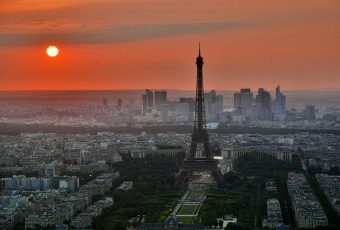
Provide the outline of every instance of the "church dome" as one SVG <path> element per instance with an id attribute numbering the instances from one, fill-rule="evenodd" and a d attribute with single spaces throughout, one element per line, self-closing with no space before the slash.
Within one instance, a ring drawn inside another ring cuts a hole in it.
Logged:
<path id="1" fill-rule="evenodd" d="M 177 229 L 178 227 L 178 223 L 176 218 L 174 214 L 173 216 L 172 214 L 166 219 L 165 224 L 165 228 L 168 229 Z"/>

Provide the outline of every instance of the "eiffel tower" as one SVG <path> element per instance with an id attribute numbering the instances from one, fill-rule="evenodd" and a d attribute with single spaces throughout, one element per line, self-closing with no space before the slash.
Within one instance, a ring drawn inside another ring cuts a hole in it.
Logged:
<path id="1" fill-rule="evenodd" d="M 199 54 L 196 59 L 197 71 L 196 94 L 195 111 L 194 129 L 193 131 L 191 144 L 189 152 L 185 160 L 184 161 L 175 185 L 176 187 L 180 187 L 184 185 L 191 177 L 193 172 L 211 172 L 211 173 L 218 185 L 220 185 L 223 181 L 223 177 L 217 165 L 217 161 L 213 159 L 213 155 L 209 141 L 209 136 L 207 130 L 205 112 L 204 98 L 203 77 L 203 73 L 202 69 L 204 64 L 200 49 L 200 43 L 199 46 Z M 204 157 L 201 156 L 199 157 L 196 156 L 197 148 L 198 144 L 202 145 L 204 152 Z"/>

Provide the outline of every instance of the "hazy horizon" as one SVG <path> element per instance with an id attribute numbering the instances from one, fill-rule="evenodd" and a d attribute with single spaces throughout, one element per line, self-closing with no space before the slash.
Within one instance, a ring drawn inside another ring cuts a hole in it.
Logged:
<path id="1" fill-rule="evenodd" d="M 141 103 L 141 96 L 145 93 L 145 89 L 141 89 L 139 90 L 60 90 L 12 91 L 0 91 L 1 104 L 6 105 L 19 105 L 24 104 L 47 105 L 51 106 L 56 105 L 89 105 L 93 106 L 102 104 L 102 99 L 107 98 L 110 104 L 115 104 L 117 99 L 119 98 L 123 99 L 124 104 L 128 104 L 131 98 L 136 106 Z M 299 90 L 290 91 L 281 88 L 281 91 L 287 96 L 287 105 L 290 107 L 302 107 L 311 104 L 318 106 L 340 106 L 340 90 Z M 181 97 L 195 97 L 195 90 L 167 90 L 169 100 L 177 100 Z M 224 105 L 227 107 L 233 107 L 233 96 L 236 91 L 222 90 L 216 90 L 218 94 L 224 95 Z M 272 99 L 275 99 L 274 89 L 266 89 L 271 91 Z M 253 92 L 255 97 L 257 90 Z"/>

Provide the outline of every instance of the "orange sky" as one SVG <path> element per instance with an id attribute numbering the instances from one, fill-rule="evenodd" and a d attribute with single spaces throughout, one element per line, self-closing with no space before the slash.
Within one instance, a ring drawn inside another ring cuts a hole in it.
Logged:
<path id="1" fill-rule="evenodd" d="M 0 90 L 63 89 L 135 89 L 152 88 L 175 89 L 194 89 L 196 69 L 197 43 L 202 42 L 202 53 L 205 60 L 204 73 L 206 89 L 225 89 L 234 90 L 244 87 L 256 88 L 264 87 L 272 90 L 278 83 L 286 90 L 303 89 L 340 88 L 340 0 L 334 0 L 182 0 L 60 0 L 0 0 Z M 57 58 L 46 57 L 45 50 L 49 44 L 57 45 L 61 52 Z"/>

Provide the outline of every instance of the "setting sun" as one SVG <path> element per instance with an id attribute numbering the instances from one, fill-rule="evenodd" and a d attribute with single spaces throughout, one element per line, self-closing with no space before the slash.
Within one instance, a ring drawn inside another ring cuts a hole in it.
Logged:
<path id="1" fill-rule="evenodd" d="M 58 55 L 59 51 L 57 47 L 55 46 L 49 46 L 46 50 L 47 55 L 51 57 L 56 57 Z"/>

